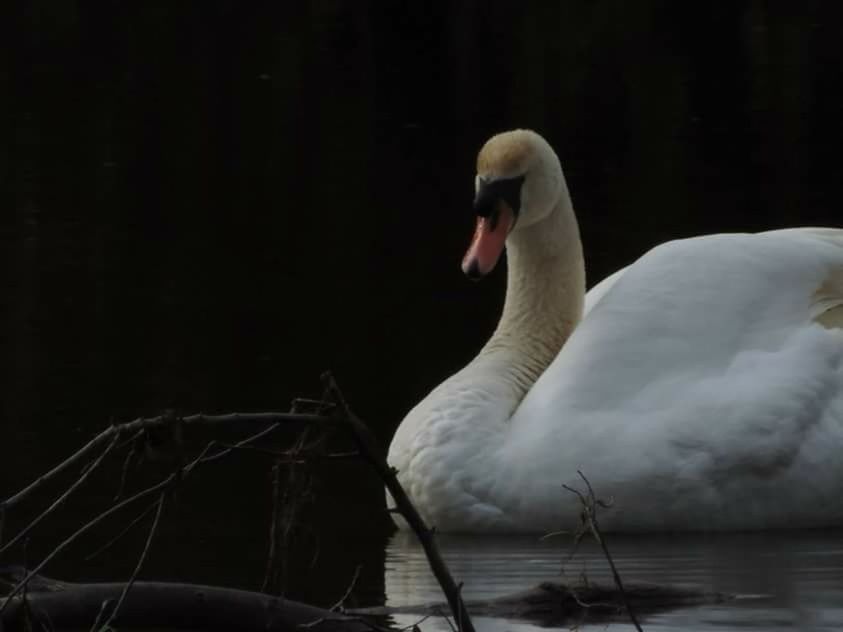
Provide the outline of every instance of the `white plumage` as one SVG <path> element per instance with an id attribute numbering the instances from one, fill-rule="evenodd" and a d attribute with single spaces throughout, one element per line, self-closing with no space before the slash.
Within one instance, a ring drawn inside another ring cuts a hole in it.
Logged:
<path id="1" fill-rule="evenodd" d="M 600 497 L 614 499 L 612 508 L 601 511 L 601 527 L 608 530 L 726 530 L 843 525 L 843 336 L 840 313 L 843 302 L 843 230 L 814 228 L 794 229 L 755 234 L 723 234 L 666 242 L 593 288 L 583 300 L 582 257 L 578 231 L 557 157 L 539 135 L 521 130 L 495 136 L 480 153 L 477 173 L 487 182 L 524 175 L 520 212 L 502 203 L 495 212 L 515 211 L 517 219 L 507 241 L 509 276 L 506 302 L 500 324 L 487 345 L 468 366 L 444 382 L 408 414 L 390 446 L 389 461 L 426 520 L 440 530 L 471 532 L 545 532 L 578 526 L 580 506 L 563 484 L 582 487 L 577 471 L 581 469 Z"/>

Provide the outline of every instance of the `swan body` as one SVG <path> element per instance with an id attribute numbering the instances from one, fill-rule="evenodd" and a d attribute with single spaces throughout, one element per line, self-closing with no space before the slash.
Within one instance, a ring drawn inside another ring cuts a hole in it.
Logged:
<path id="1" fill-rule="evenodd" d="M 480 277 L 492 268 L 506 241 L 509 285 L 502 316 L 495 333 L 473 361 L 436 388 L 403 419 L 390 447 L 388 460 L 425 520 L 442 532 L 542 533 L 579 526 L 579 500 L 562 485 L 583 489 L 582 471 L 600 498 L 614 501 L 599 513 L 601 529 L 619 531 L 732 530 L 843 525 L 843 230 L 818 228 L 789 229 L 756 234 L 718 234 L 664 243 L 585 293 L 583 260 L 578 230 L 558 159 L 546 142 L 534 132 L 518 130 L 493 137 L 479 154 L 477 188 L 478 228 L 462 269 Z"/>

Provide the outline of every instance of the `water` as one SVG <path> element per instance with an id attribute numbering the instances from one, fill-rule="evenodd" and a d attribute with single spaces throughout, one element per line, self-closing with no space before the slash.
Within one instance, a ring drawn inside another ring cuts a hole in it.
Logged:
<path id="1" fill-rule="evenodd" d="M 641 616 L 642 626 L 647 630 L 677 631 L 796 630 L 835 630 L 843 626 L 843 545 L 840 532 L 811 532 L 669 536 L 607 536 L 611 554 L 624 582 L 652 582 L 738 596 L 737 600 Z M 582 545 L 569 562 L 570 539 L 562 536 L 541 542 L 533 538 L 476 538 L 451 536 L 441 538 L 442 551 L 457 581 L 462 581 L 465 599 L 486 599 L 516 592 L 544 581 L 574 582 L 583 576 L 594 582 L 613 582 L 603 554 L 593 545 Z M 388 605 L 399 606 L 443 601 L 418 544 L 406 534 L 397 534 L 387 545 L 385 588 Z M 529 623 L 480 617 L 476 623 L 481 630 L 535 630 L 547 628 Z M 558 626 L 560 630 L 579 622 L 580 630 L 604 630 L 606 621 L 589 622 L 588 618 Z M 428 619 L 426 625 L 433 630 L 449 630 L 446 621 Z M 402 627 L 420 618 L 411 614 L 394 617 Z M 635 629 L 629 622 L 612 622 L 607 625 L 612 630 Z"/>
<path id="2" fill-rule="evenodd" d="M 109 423 L 162 412 L 285 410 L 293 396 L 318 396 L 320 371 L 333 368 L 354 408 L 387 443 L 402 416 L 425 392 L 472 357 L 495 325 L 504 279 L 501 270 L 482 285 L 466 282 L 458 267 L 470 233 L 474 152 L 491 133 L 518 126 L 537 128 L 558 148 L 580 221 L 590 285 L 666 239 L 710 232 L 759 230 L 798 225 L 839 225 L 843 197 L 841 4 L 828 2 L 766 3 L 561 2 L 265 2 L 99 3 L 35 0 L 16 4 L 5 17 L 14 51 L 0 65 L 0 331 L 0 498 L 19 488 Z M 626 578 L 678 579 L 714 590 L 772 594 L 769 600 L 658 615 L 647 626 L 830 627 L 839 621 L 835 534 L 700 539 L 611 541 Z M 363 605 L 434 595 L 417 559 L 390 539 L 380 486 L 362 464 L 313 467 L 313 491 L 287 552 L 286 594 L 321 605 L 333 605 L 361 566 L 352 602 Z M 257 589 L 263 580 L 271 504 L 270 461 L 257 455 L 238 455 L 189 482 L 168 509 L 143 576 Z M 556 567 L 554 547 L 480 539 L 457 554 L 483 577 L 464 570 L 467 592 L 522 588 Z M 72 548 L 46 570 L 61 579 L 124 579 L 133 567 L 145 535 L 138 531 L 95 560 L 84 559 L 134 515 L 130 512 Z M 123 455 L 104 462 L 102 475 L 1 563 L 36 559 L 111 500 Z M 9 514 L 6 534 L 23 525 L 40 504 L 34 503 Z M 146 462 L 129 480 L 136 487 L 167 468 Z M 411 588 L 395 593 L 396 572 Z M 200 450 L 206 437 L 195 437 L 187 449 Z M 588 572 L 604 572 L 592 555 Z"/>

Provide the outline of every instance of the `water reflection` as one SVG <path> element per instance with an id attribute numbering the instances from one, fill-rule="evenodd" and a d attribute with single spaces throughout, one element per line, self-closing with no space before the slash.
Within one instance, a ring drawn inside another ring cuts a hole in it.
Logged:
<path id="1" fill-rule="evenodd" d="M 697 589 L 739 595 L 733 602 L 682 609 L 646 617 L 647 630 L 818 630 L 839 629 L 843 624 L 843 536 L 840 532 L 812 531 L 806 532 L 665 536 L 613 536 L 608 543 L 623 580 L 679 584 Z M 544 580 L 573 581 L 584 573 L 591 581 L 611 582 L 608 566 L 596 546 L 584 543 L 569 562 L 570 539 L 538 541 L 533 538 L 484 538 L 450 536 L 439 539 L 445 556 L 467 599 L 485 599 L 528 588 Z M 412 537 L 400 532 L 386 545 L 385 584 L 387 605 L 398 606 L 441 601 L 441 595 L 419 545 Z M 534 630 L 538 627 L 529 623 L 483 619 L 478 626 L 485 630 Z M 449 630 L 447 622 L 427 620 L 426 630 Z M 606 622 L 585 622 L 578 629 L 606 630 Z M 404 614 L 395 618 L 397 624 L 408 625 L 419 618 Z M 628 623 L 610 623 L 609 629 L 633 629 Z"/>

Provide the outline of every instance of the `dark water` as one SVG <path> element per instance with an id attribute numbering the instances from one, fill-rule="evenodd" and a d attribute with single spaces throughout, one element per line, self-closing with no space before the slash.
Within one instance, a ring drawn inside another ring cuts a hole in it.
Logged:
<path id="1" fill-rule="evenodd" d="M 654 582 L 691 587 L 736 596 L 732 601 L 683 609 L 641 617 L 646 630 L 672 631 L 803 630 L 837 630 L 843 625 L 843 551 L 840 532 L 791 532 L 787 533 L 625 537 L 611 535 L 608 540 L 612 556 L 624 582 Z M 593 546 L 583 546 L 569 562 L 570 538 L 559 538 L 543 542 L 521 538 L 474 538 L 446 537 L 440 543 L 454 573 L 463 581 L 466 599 L 485 599 L 511 593 L 546 580 L 575 582 L 584 576 L 591 582 L 613 582 L 603 554 Z M 442 601 L 418 544 L 401 534 L 389 541 L 384 579 L 388 604 L 398 606 Z M 516 621 L 481 619 L 476 622 L 484 630 L 539 630 L 539 626 Z M 584 630 L 603 630 L 608 623 L 588 618 L 568 623 Z M 449 625 L 440 619 L 425 622 L 429 629 L 447 631 Z M 633 630 L 633 626 L 625 621 L 607 625 L 611 630 Z M 418 620 L 419 616 L 402 615 L 395 620 L 404 626 Z"/>
<path id="2" fill-rule="evenodd" d="M 843 59 L 840 4 L 828 2 L 775 3 L 557 2 L 179 2 L 110 3 L 33 0 L 4 10 L 10 55 L 0 60 L 0 424 L 0 498 L 18 488 L 107 423 L 172 408 L 183 412 L 285 409 L 293 396 L 319 394 L 318 374 L 332 367 L 355 408 L 387 442 L 405 410 L 480 347 L 496 319 L 504 277 L 475 286 L 457 268 L 469 234 L 474 152 L 491 133 L 519 126 L 541 131 L 559 151 L 580 219 L 591 284 L 665 239 L 704 233 L 840 223 Z M 169 510 L 147 570 L 149 576 L 257 587 L 262 579 L 270 508 L 270 463 L 254 455 L 238 455 L 189 483 Z M 383 600 L 388 520 L 383 516 L 381 490 L 362 464 L 315 467 L 312 494 L 290 548 L 286 589 L 292 595 L 328 605 L 341 596 L 357 565 L 363 565 L 355 596 L 363 605 Z M 124 578 L 142 542 L 142 532 L 91 563 L 81 558 L 118 529 L 113 524 L 55 562 L 55 575 Z M 104 475 L 51 525 L 33 534 L 26 556 L 34 558 L 113 493 L 121 459 L 113 459 Z M 35 508 L 9 516 L 13 528 Z"/>

